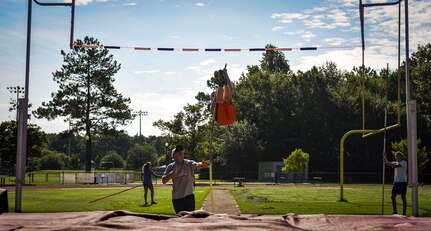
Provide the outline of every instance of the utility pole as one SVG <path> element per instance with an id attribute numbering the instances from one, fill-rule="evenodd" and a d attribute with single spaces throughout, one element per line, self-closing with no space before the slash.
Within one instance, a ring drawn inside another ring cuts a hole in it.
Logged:
<path id="1" fill-rule="evenodd" d="M 141 111 L 135 112 L 132 114 L 135 116 L 137 116 L 138 114 L 139 118 L 139 144 L 143 145 L 142 144 L 141 129 L 141 117 L 143 116 L 147 116 L 148 114 L 148 112 L 147 111 L 143 111 L 139 110 Z"/>

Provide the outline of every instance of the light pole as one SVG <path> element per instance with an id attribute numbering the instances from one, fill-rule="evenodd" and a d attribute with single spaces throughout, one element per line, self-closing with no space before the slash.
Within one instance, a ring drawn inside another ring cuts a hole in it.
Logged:
<path id="1" fill-rule="evenodd" d="M 169 163 L 168 148 L 169 143 L 167 141 L 165 144 L 166 161 L 166 167 Z"/>
<path id="2" fill-rule="evenodd" d="M 18 103 L 19 95 L 23 93 L 25 93 L 24 88 L 24 87 L 17 86 L 15 87 L 7 87 L 7 88 L 10 92 L 11 93 L 16 93 L 16 121 L 18 124 Z"/>
<path id="3" fill-rule="evenodd" d="M 91 172 L 92 167 L 91 162 L 91 141 L 90 136 L 88 131 L 86 134 L 86 164 L 85 171 L 88 172 L 86 173 Z"/>
<path id="4" fill-rule="evenodd" d="M 68 125 L 69 125 L 68 130 L 68 154 L 70 158 L 71 144 L 71 131 L 70 133 L 71 122 L 69 118 Z"/>
<path id="5" fill-rule="evenodd" d="M 135 112 L 133 114 L 134 116 L 139 115 L 139 143 L 142 144 L 141 131 L 141 117 L 143 116 L 147 116 L 148 114 L 148 112 L 147 111 L 143 111 L 139 110 L 141 111 Z"/>

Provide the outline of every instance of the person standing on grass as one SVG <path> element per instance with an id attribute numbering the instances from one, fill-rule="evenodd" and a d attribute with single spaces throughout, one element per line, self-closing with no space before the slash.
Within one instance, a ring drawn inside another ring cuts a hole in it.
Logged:
<path id="1" fill-rule="evenodd" d="M 154 200 L 154 188 L 152 182 L 152 176 L 156 177 L 160 177 L 159 175 L 155 174 L 151 167 L 151 162 L 147 162 L 142 168 L 142 175 L 141 175 L 143 183 L 144 189 L 144 193 L 145 205 L 148 205 L 147 200 L 147 194 L 149 189 L 151 193 L 151 204 L 157 204 Z"/>
<path id="2" fill-rule="evenodd" d="M 173 186 L 172 195 L 172 200 L 174 209 L 177 214 L 182 211 L 195 211 L 195 198 L 193 190 L 194 182 L 194 170 L 204 168 L 208 168 L 210 164 L 209 161 L 197 162 L 193 160 L 184 159 L 184 149 L 181 145 L 177 145 L 175 149 L 172 150 L 171 154 L 174 161 L 166 167 L 165 171 L 162 177 L 162 183 L 165 184 L 169 182 L 172 178 L 172 188 Z"/>
<path id="3" fill-rule="evenodd" d="M 406 216 L 406 210 L 407 204 L 406 200 L 407 184 L 407 164 L 405 160 L 403 160 L 404 156 L 402 152 L 397 151 L 394 154 L 396 161 L 390 162 L 387 160 L 386 153 L 383 154 L 384 163 L 394 168 L 394 180 L 392 190 L 392 197 L 391 195 L 393 210 L 393 214 L 398 214 L 397 210 L 396 197 L 399 193 L 400 194 L 402 199 L 403 205 L 403 211 L 402 215 Z"/>

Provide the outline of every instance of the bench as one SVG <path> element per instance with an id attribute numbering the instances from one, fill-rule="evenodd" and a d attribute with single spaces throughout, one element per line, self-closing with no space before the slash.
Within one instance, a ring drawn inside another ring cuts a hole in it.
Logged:
<path id="1" fill-rule="evenodd" d="M 233 178 L 234 182 L 234 188 L 237 181 L 238 182 L 238 186 L 236 187 L 244 187 L 245 183 L 245 177 L 235 177 Z"/>
<path id="2" fill-rule="evenodd" d="M 313 181 L 313 184 L 316 184 L 317 182 L 321 182 L 323 178 L 320 176 L 314 176 L 312 177 Z"/>

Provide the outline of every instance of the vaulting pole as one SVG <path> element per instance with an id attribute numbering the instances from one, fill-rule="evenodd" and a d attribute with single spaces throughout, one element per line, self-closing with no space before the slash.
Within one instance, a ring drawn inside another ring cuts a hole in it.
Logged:
<path id="1" fill-rule="evenodd" d="M 214 200 L 213 196 L 212 179 L 212 175 L 213 157 L 213 143 L 212 145 L 213 139 L 213 133 L 215 120 L 214 119 L 214 114 L 212 117 L 212 122 L 210 134 L 210 147 L 209 158 L 210 164 L 209 168 L 210 192 L 211 208 L 211 212 L 214 213 Z"/>
<path id="2" fill-rule="evenodd" d="M 383 149 L 383 155 L 387 154 L 386 153 L 386 148 L 387 134 L 387 130 L 386 128 L 387 124 L 387 120 L 388 100 L 388 88 L 389 68 L 389 64 L 387 64 L 387 68 L 385 86 L 385 97 L 384 124 L 384 130 Z M 384 214 L 384 198 L 385 180 L 385 166 L 386 166 L 385 162 L 382 157 L 382 210 L 381 212 L 383 216 Z"/>

